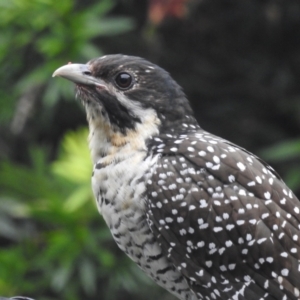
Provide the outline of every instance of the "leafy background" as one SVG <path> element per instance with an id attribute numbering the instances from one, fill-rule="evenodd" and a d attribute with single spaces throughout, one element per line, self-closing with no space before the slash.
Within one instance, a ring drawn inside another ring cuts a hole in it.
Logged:
<path id="1" fill-rule="evenodd" d="M 166 68 L 184 88 L 195 110 L 196 116 L 203 128 L 230 140 L 258 154 L 273 165 L 299 196 L 300 190 L 300 3 L 291 1 L 225 0 L 148 0 L 97 0 L 80 1 L 76 0 L 0 0 L 0 243 L 0 294 L 4 296 L 25 295 L 38 299 L 155 299 L 169 300 L 174 298 L 151 282 L 117 248 L 95 206 L 90 187 L 91 164 L 86 142 L 87 130 L 83 109 L 74 99 L 73 86 L 65 81 L 51 78 L 53 70 L 68 62 L 84 62 L 107 53 L 121 53 L 142 56 Z"/>

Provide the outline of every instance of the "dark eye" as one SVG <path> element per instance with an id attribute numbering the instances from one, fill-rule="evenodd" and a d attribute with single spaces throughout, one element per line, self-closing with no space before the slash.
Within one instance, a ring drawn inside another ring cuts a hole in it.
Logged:
<path id="1" fill-rule="evenodd" d="M 130 74 L 123 72 L 121 73 L 120 73 L 116 76 L 115 81 L 118 87 L 122 89 L 126 89 L 130 87 L 132 83 L 132 76 Z"/>

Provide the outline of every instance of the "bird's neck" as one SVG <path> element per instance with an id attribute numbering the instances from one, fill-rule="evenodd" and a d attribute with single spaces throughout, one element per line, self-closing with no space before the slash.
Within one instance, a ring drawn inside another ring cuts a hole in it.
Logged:
<path id="1" fill-rule="evenodd" d="M 156 115 L 145 112 L 144 118 L 141 123 L 137 123 L 135 128 L 130 130 L 126 130 L 126 132 L 113 128 L 105 118 L 88 118 L 89 126 L 89 146 L 93 163 L 95 164 L 101 160 L 101 162 L 107 165 L 117 161 L 121 161 L 133 155 L 138 152 L 147 151 L 147 140 L 159 133 L 159 128 L 160 122 Z"/>

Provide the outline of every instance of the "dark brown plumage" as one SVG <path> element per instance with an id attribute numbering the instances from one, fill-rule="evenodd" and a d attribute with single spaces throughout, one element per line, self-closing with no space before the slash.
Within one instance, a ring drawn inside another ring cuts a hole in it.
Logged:
<path id="1" fill-rule="evenodd" d="M 57 70 L 53 75 L 64 77 L 77 83 L 77 94 L 85 106 L 90 129 L 90 147 L 94 168 L 92 184 L 98 207 L 110 229 L 115 240 L 121 249 L 129 256 L 155 281 L 181 299 L 245 299 L 249 300 L 266 299 L 299 299 L 300 251 L 299 233 L 300 225 L 300 208 L 299 201 L 270 166 L 249 152 L 223 139 L 206 132 L 197 124 L 185 95 L 173 79 L 162 69 L 140 58 L 120 55 L 111 55 L 92 60 L 86 65 L 67 65 Z"/>

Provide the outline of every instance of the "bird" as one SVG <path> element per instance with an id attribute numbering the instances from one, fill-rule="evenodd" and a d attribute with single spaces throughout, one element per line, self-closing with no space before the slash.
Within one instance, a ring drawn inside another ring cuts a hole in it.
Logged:
<path id="1" fill-rule="evenodd" d="M 103 217 L 117 245 L 153 280 L 181 300 L 212 299 L 252 300 L 264 299 L 289 300 L 300 299 L 300 203 L 275 170 L 260 158 L 240 146 L 206 131 L 199 125 L 183 90 L 164 69 L 140 57 L 118 54 L 112 54 L 93 59 L 85 64 L 70 63 L 59 68 L 53 73 L 53 77 L 61 77 L 75 83 L 75 94 L 85 108 L 89 129 L 88 142 L 93 163 L 92 187 L 98 210 Z"/>

